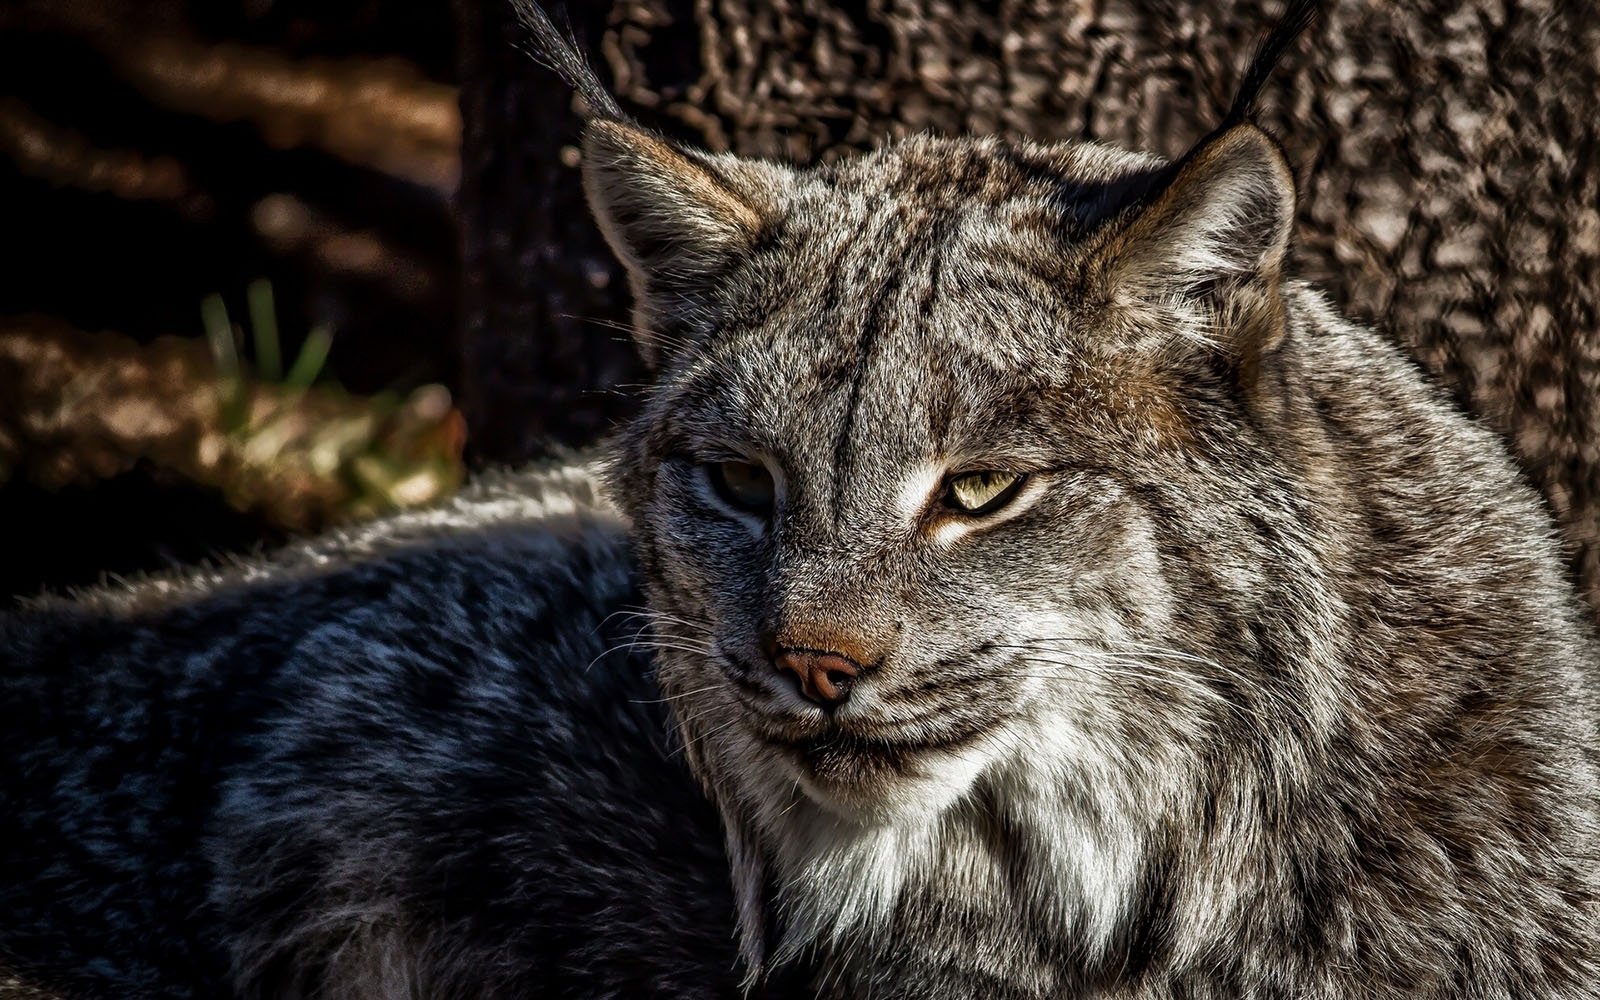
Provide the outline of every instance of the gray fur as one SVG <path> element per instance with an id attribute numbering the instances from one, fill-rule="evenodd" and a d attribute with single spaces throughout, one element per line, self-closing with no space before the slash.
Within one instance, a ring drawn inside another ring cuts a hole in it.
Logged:
<path id="1" fill-rule="evenodd" d="M 586 142 L 588 185 L 605 234 L 632 268 L 660 378 L 611 465 L 662 642 L 657 671 L 728 832 L 746 959 L 756 971 L 805 968 L 818 995 L 834 997 L 1560 997 L 1600 997 L 1600 794 L 1594 640 L 1563 567 L 1548 516 L 1493 435 L 1461 415 L 1382 337 L 1344 322 L 1313 290 L 1282 278 L 1294 187 L 1276 146 L 1249 123 L 1222 130 L 1176 165 L 1089 145 L 915 137 L 830 167 L 792 171 L 679 149 L 617 123 L 593 123 Z M 769 658 L 774 648 L 832 651 L 861 666 L 848 702 L 832 714 L 809 702 Z M 938 504 L 947 477 L 979 468 L 1030 474 L 1014 501 L 986 518 L 960 519 Z M 765 468 L 778 495 L 770 514 L 737 509 L 712 486 L 718 462 Z"/>
<path id="2" fill-rule="evenodd" d="M 66 996 L 94 998 L 256 998 L 735 997 L 731 910 L 717 824 L 672 747 L 664 710 L 642 654 L 623 525 L 597 497 L 585 466 L 571 465 L 514 476 L 489 476 L 445 506 L 345 529 L 263 561 L 37 603 L 23 614 L 0 615 L 0 844 L 0 964 Z"/>
<path id="3" fill-rule="evenodd" d="M 916 137 L 810 171 L 691 150 L 602 114 L 584 136 L 586 184 L 603 229 L 630 270 L 655 390 L 612 446 L 607 475 L 620 520 L 576 472 L 470 499 L 418 532 L 407 518 L 255 570 L 89 598 L 4 620 L 7 760 L 22 764 L 0 803 L 9 842 L 0 941 L 18 959 L 124 995 L 209 995 L 223 978 L 246 996 L 698 996 L 731 992 L 726 942 L 735 906 L 752 991 L 828 998 L 1591 998 L 1600 996 L 1600 657 L 1542 508 L 1495 437 L 1454 410 L 1405 357 L 1284 274 L 1294 182 L 1277 146 L 1249 121 L 1230 122 L 1177 163 L 1086 144 Z M 648 603 L 649 646 L 689 764 L 721 816 L 721 831 L 677 771 L 640 661 L 603 659 L 607 614 L 631 604 L 625 532 Z M 775 648 L 834 652 L 861 667 L 843 707 L 825 713 L 772 664 Z M 976 469 L 1027 475 L 1010 504 L 968 519 L 940 500 L 950 475 Z M 735 507 L 712 479 L 721 462 L 758 464 L 776 484 L 771 512 Z M 575 499 L 560 513 L 514 499 L 525 488 Z"/>

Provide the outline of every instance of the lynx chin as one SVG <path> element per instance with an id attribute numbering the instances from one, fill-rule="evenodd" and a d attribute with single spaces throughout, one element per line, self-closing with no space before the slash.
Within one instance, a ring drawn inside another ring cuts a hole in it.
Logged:
<path id="1" fill-rule="evenodd" d="M 1086 143 L 918 136 L 811 169 L 690 149 L 631 122 L 532 0 L 518 2 L 542 55 L 584 99 L 583 175 L 594 216 L 631 277 L 639 345 L 656 375 L 640 413 L 609 443 L 597 483 L 575 468 L 479 491 L 442 515 L 410 515 L 245 574 L 54 604 L 1 621 L 8 753 L 26 774 L 0 787 L 0 837 L 27 845 L 5 869 L 0 956 L 126 994 L 346 997 L 801 997 L 834 1000 L 1355 1000 L 1577 1000 L 1600 996 L 1600 649 L 1563 566 L 1550 519 L 1496 437 L 1457 411 L 1396 348 L 1286 273 L 1296 199 L 1294 171 L 1253 117 L 1254 98 L 1312 10 L 1298 0 L 1262 46 L 1226 119 L 1176 162 Z M 65 677 L 83 697 L 66 710 L 50 694 Z M 100 752 L 114 740 L 149 750 L 134 759 Z M 252 611 L 267 598 L 304 616 Z"/>

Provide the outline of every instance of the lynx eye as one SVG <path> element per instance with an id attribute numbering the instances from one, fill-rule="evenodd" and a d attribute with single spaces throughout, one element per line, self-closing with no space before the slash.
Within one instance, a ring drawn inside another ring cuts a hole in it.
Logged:
<path id="1" fill-rule="evenodd" d="M 714 489 L 725 502 L 738 509 L 764 515 L 771 511 L 775 497 L 775 486 L 770 473 L 762 464 L 742 461 L 726 461 L 707 464 L 705 470 Z"/>
<path id="2" fill-rule="evenodd" d="M 968 515 L 981 515 L 990 513 L 1002 507 L 1015 496 L 1025 477 L 1019 474 L 993 470 L 982 470 L 960 474 L 948 481 L 943 499 L 946 506 Z"/>

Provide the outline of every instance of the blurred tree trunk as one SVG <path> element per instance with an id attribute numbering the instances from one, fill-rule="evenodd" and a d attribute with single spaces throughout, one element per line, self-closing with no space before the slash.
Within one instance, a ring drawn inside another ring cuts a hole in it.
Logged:
<path id="1" fill-rule="evenodd" d="M 1267 94 L 1265 120 L 1282 138 L 1302 179 L 1298 263 L 1343 309 L 1388 331 L 1469 408 L 1503 432 L 1568 532 L 1575 571 L 1600 608 L 1600 132 L 1593 105 L 1600 90 L 1600 5 L 1549 0 L 1424 0 L 1409 4 L 1337 0 L 1291 56 Z M 615 0 L 572 6 L 578 34 L 624 101 L 643 121 L 711 148 L 813 161 L 910 131 L 1017 133 L 1043 138 L 1087 138 L 1176 156 L 1216 121 L 1255 43 L 1282 5 L 1262 0 Z M 464 359 L 468 414 L 480 458 L 522 459 L 551 441 L 583 441 L 627 411 L 629 398 L 605 392 L 634 372 L 629 347 L 602 325 L 624 320 L 624 285 L 583 210 L 570 150 L 578 129 L 562 85 L 518 53 L 501 0 L 457 0 L 465 138 L 461 200 L 469 273 Z"/>
<path id="2" fill-rule="evenodd" d="M 619 328 L 628 318 L 622 275 L 586 210 L 573 144 L 580 126 L 565 88 L 530 61 L 508 5 L 500 0 L 456 0 L 463 118 L 462 175 L 458 204 L 465 267 L 461 384 L 471 452 L 477 460 L 522 460 L 557 444 L 578 444 L 595 438 L 621 410 L 623 397 L 608 393 L 613 387 L 639 381 L 640 368 Z M 605 3 L 572 4 L 574 28 L 590 51 L 598 51 Z"/>

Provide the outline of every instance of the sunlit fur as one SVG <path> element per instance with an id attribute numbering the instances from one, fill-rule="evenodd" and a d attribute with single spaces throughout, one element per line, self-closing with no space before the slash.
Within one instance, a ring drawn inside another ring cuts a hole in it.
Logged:
<path id="1" fill-rule="evenodd" d="M 1549 520 L 1495 438 L 1455 411 L 1381 336 L 1343 322 L 1314 290 L 1281 277 L 1294 189 L 1275 145 L 1244 125 L 1198 151 L 1183 168 L 1095 146 L 916 137 L 831 167 L 781 173 L 681 151 L 631 160 L 652 173 L 650 200 L 605 223 L 645 297 L 644 334 L 660 346 L 658 381 L 611 466 L 664 646 L 657 663 L 695 769 L 724 815 L 752 978 L 801 968 L 821 997 L 1588 997 L 1600 995 L 1600 802 L 1597 798 L 1595 649 L 1560 563 Z M 679 269 L 660 234 L 709 174 L 746 206 L 715 253 Z M 770 663 L 764 642 L 846 652 L 866 667 L 831 720 Z M 767 463 L 782 497 L 766 524 L 707 502 L 697 466 L 732 459 Z M 940 477 L 981 468 L 1029 473 L 1027 489 L 991 517 L 961 522 L 935 503 Z M 611 152 L 591 169 L 591 187 L 628 184 Z M 607 125 L 606 150 L 627 138 Z"/>

